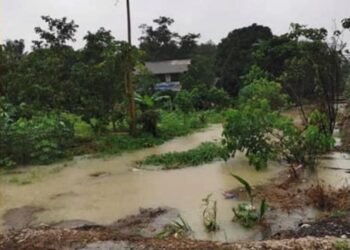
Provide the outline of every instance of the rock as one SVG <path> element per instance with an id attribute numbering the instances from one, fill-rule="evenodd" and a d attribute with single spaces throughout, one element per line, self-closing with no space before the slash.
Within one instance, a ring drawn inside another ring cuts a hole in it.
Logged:
<path id="1" fill-rule="evenodd" d="M 345 234 L 340 237 L 343 239 L 347 239 L 347 234 L 346 236 Z"/>
<path id="2" fill-rule="evenodd" d="M 302 223 L 301 228 L 308 228 L 312 226 L 309 224 L 303 224 Z"/>

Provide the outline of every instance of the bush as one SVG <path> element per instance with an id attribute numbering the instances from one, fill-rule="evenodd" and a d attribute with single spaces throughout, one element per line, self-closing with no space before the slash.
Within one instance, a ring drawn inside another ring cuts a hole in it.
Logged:
<path id="1" fill-rule="evenodd" d="M 210 88 L 203 87 L 199 88 L 195 88 L 190 92 L 186 90 L 180 91 L 177 95 L 175 99 L 175 103 L 177 108 L 184 113 L 187 114 L 194 110 L 207 110 L 214 109 L 221 110 L 230 106 L 230 98 L 227 92 L 222 89 L 216 88 L 214 87 Z"/>
<path id="2" fill-rule="evenodd" d="M 288 98 L 286 94 L 281 94 L 282 88 L 280 84 L 276 82 L 270 81 L 266 79 L 258 79 L 260 80 L 255 80 L 250 84 L 241 89 L 239 93 L 239 104 L 244 106 L 247 102 L 265 99 L 269 101 L 272 109 L 276 110 L 284 107 L 287 103 Z"/>
<path id="3" fill-rule="evenodd" d="M 192 90 L 191 95 L 192 106 L 197 110 L 201 110 L 216 109 L 220 110 L 229 107 L 230 103 L 230 99 L 228 93 L 222 89 L 217 88 L 213 87 L 209 89 L 207 88 L 201 87 L 203 88 L 196 88 Z"/>
<path id="4" fill-rule="evenodd" d="M 59 116 L 51 114 L 46 114 L 48 115 L 36 116 L 31 119 L 24 119 L 22 118 L 16 121 L 11 121 L 3 117 L 1 118 L 0 127 L 1 125 L 0 146 L 0 157 L 6 161 L 11 161 L 17 164 L 27 164 L 31 163 L 46 164 L 50 163 L 67 155 L 67 150 L 72 144 L 74 137 L 74 129 L 72 124 L 68 120 L 64 119 Z"/>
<path id="5" fill-rule="evenodd" d="M 186 166 L 196 166 L 214 161 L 215 159 L 219 159 L 223 156 L 224 152 L 222 147 L 214 143 L 208 142 L 202 143 L 199 147 L 183 152 L 175 152 L 158 155 L 152 155 L 148 157 L 140 163 L 143 166 L 149 165 L 156 166 L 162 166 L 163 169 L 175 169 L 182 168 Z"/>
<path id="6" fill-rule="evenodd" d="M 229 110 L 226 114 L 226 121 L 224 125 L 223 140 L 224 145 L 230 154 L 227 157 L 235 155 L 236 151 L 245 151 L 250 164 L 252 165 L 258 170 L 266 168 L 268 161 L 276 158 L 279 148 L 277 144 L 280 139 L 279 137 L 280 131 L 275 129 L 278 127 L 286 131 L 293 128 L 292 121 L 271 110 L 269 103 L 265 100 L 257 100 L 253 105 L 246 105 L 238 109 Z"/>

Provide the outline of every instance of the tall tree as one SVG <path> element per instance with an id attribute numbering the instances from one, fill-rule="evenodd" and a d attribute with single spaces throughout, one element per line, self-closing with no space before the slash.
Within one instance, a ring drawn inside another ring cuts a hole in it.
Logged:
<path id="1" fill-rule="evenodd" d="M 48 29 L 44 29 L 40 27 L 35 27 L 35 32 L 39 35 L 40 39 L 39 41 L 33 41 L 34 46 L 33 47 L 34 49 L 43 48 L 41 47 L 50 48 L 56 48 L 64 46 L 70 41 L 74 42 L 75 38 L 74 37 L 78 27 L 73 20 L 68 22 L 66 17 L 59 19 L 52 18 L 49 16 L 41 16 L 42 20 L 46 22 L 48 26 Z"/>
<path id="2" fill-rule="evenodd" d="M 197 40 L 200 35 L 191 33 L 180 37 L 180 35 L 171 31 L 170 27 L 175 21 L 171 18 L 162 16 L 152 21 L 158 26 L 154 27 L 144 24 L 140 26 L 143 34 L 139 39 L 140 41 L 140 49 L 146 52 L 146 60 L 155 61 L 160 60 L 183 59 L 191 57 L 191 56 L 197 45 Z"/>
<path id="3" fill-rule="evenodd" d="M 217 70 L 220 77 L 220 85 L 232 95 L 236 95 L 242 86 L 242 81 L 241 77 L 247 72 L 252 64 L 252 56 L 251 56 L 254 45 L 261 41 L 271 39 L 272 35 L 270 28 L 261 25 L 253 24 L 254 25 L 234 30 L 228 34 L 228 36 L 222 40 L 218 46 L 216 61 Z"/>

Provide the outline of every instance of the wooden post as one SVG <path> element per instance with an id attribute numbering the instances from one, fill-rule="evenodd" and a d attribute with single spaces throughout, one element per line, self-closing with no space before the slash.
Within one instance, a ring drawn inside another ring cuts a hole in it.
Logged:
<path id="1" fill-rule="evenodd" d="M 133 71 L 132 64 L 132 60 L 131 56 L 132 50 L 131 45 L 132 47 L 131 26 L 130 3 L 130 2 L 131 1 L 127 0 L 127 12 L 128 32 L 128 42 L 130 47 L 129 50 L 129 54 L 127 58 L 128 62 L 128 66 L 126 75 L 127 87 L 128 107 L 130 122 L 129 127 L 131 136 L 135 136 L 136 134 L 136 107 L 134 97 L 134 87 L 132 81 L 132 69 Z"/>

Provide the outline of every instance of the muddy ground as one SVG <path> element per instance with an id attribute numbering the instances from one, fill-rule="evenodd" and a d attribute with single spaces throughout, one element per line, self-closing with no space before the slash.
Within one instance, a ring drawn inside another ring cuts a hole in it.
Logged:
<path id="1" fill-rule="evenodd" d="M 338 248 L 338 246 L 350 246 L 350 241 L 346 239 L 333 238 L 329 237 L 325 238 L 319 238 L 309 237 L 297 239 L 274 240 L 255 242 L 248 242 L 229 244 L 183 239 L 169 238 L 165 239 L 151 238 L 145 238 L 138 236 L 129 236 L 121 234 L 111 229 L 94 227 L 87 229 L 52 229 L 48 228 L 36 229 L 27 229 L 0 236 L 0 249 L 7 250 L 17 249 L 22 250 L 57 250 L 61 249 L 70 250 L 76 249 L 87 250 L 97 249 L 102 250 L 157 249 L 273 249 L 277 250 L 286 249 L 306 249 L 310 250 L 327 249 L 347 249 L 345 248 Z"/>

